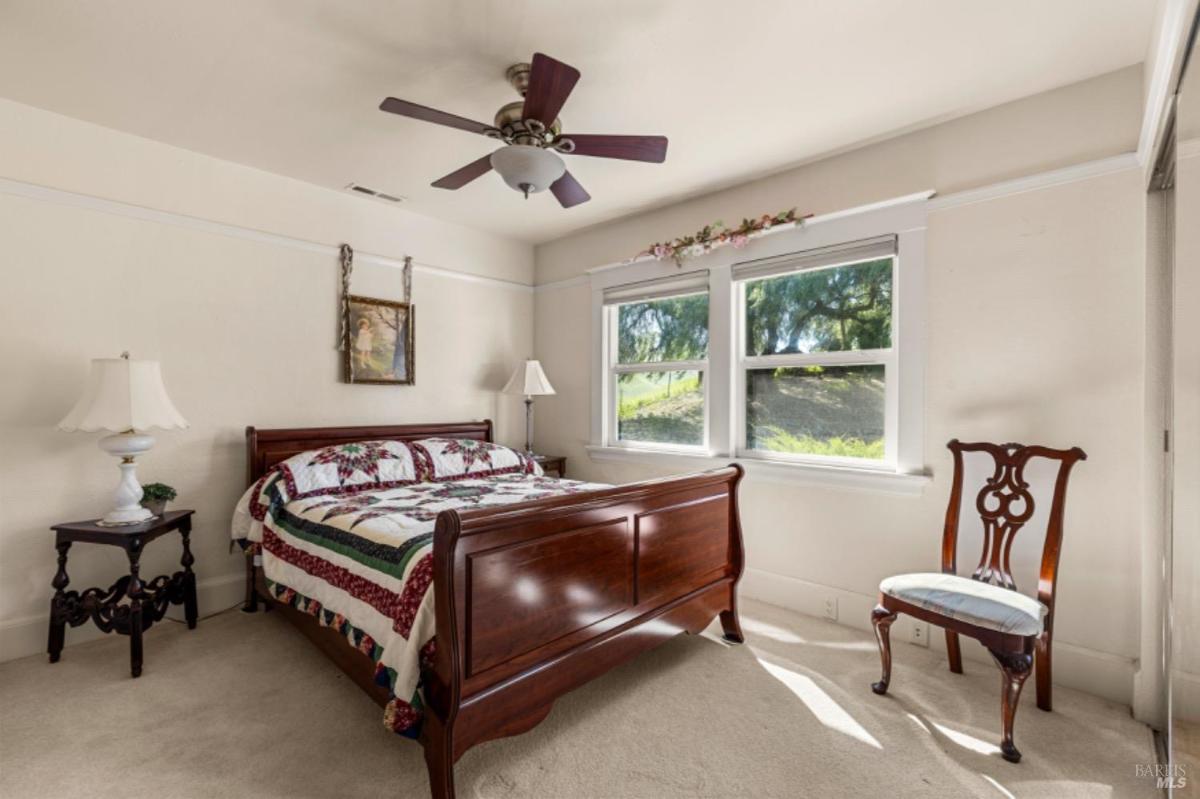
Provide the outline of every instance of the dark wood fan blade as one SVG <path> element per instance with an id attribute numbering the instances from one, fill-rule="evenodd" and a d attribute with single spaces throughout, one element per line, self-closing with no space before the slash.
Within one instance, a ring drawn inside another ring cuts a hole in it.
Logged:
<path id="1" fill-rule="evenodd" d="M 388 96 L 380 105 L 380 110 L 420 120 L 451 127 L 474 133 L 484 134 L 491 126 L 451 114 Z"/>
<path id="2" fill-rule="evenodd" d="M 589 194 L 568 171 L 550 186 L 550 190 L 563 208 L 569 208 L 587 201 L 591 199 Z"/>
<path id="3" fill-rule="evenodd" d="M 535 53 L 531 63 L 531 70 L 522 113 L 524 119 L 536 119 L 542 122 L 548 127 L 552 125 L 580 77 L 578 70 L 541 53 Z"/>
<path id="4" fill-rule="evenodd" d="M 445 176 L 431 184 L 434 187 L 453 190 L 458 189 L 490 171 L 492 167 L 489 154 Z"/>
<path id="5" fill-rule="evenodd" d="M 661 136 L 610 135 L 573 134 L 566 134 L 562 137 L 575 142 L 575 148 L 570 154 L 598 157 L 661 163 L 665 160 L 668 143 L 668 138 Z"/>

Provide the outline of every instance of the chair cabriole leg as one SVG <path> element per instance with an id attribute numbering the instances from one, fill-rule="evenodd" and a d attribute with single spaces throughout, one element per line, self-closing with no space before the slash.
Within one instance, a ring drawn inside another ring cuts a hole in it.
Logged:
<path id="1" fill-rule="evenodd" d="M 880 650 L 882 673 L 881 680 L 872 684 L 872 689 L 876 694 L 885 695 L 890 682 L 891 665 L 890 628 L 896 618 L 897 614 L 880 605 L 876 605 L 871 614 L 871 620 Z"/>
<path id="2" fill-rule="evenodd" d="M 1002 678 L 1002 731 L 1001 750 L 1003 758 L 1010 762 L 1019 763 L 1022 755 L 1013 742 L 1013 731 L 1015 715 L 1023 685 L 1033 668 L 1033 654 L 1027 653 L 1000 652 L 989 650 L 1001 670 Z"/>

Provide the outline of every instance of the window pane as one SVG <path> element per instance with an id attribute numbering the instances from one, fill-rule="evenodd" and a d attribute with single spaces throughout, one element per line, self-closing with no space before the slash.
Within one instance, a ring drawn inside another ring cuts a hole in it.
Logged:
<path id="1" fill-rule="evenodd" d="M 747 448 L 771 452 L 880 459 L 884 456 L 885 367 L 881 365 L 749 369 L 746 374 L 747 414 Z"/>
<path id="2" fill-rule="evenodd" d="M 703 372 L 693 371 L 622 374 L 617 376 L 618 426 L 618 439 L 623 441 L 701 446 L 704 442 L 704 401 Z"/>
<path id="3" fill-rule="evenodd" d="M 806 353 L 889 348 L 891 344 L 892 286 L 892 257 L 756 280 L 746 282 L 746 354 L 752 356 L 787 353 Z"/>
<path id="4" fill-rule="evenodd" d="M 666 361 L 699 360 L 707 357 L 708 330 L 708 293 L 618 305 L 618 359 L 620 363 L 641 363 Z"/>

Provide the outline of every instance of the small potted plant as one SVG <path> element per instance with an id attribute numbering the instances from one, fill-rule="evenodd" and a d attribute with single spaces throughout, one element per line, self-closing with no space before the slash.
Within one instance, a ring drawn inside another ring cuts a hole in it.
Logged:
<path id="1" fill-rule="evenodd" d="M 176 490 L 170 486 L 162 483 L 150 483 L 142 486 L 143 494 L 141 505 L 157 516 L 162 515 L 168 502 L 175 499 L 177 495 Z"/>

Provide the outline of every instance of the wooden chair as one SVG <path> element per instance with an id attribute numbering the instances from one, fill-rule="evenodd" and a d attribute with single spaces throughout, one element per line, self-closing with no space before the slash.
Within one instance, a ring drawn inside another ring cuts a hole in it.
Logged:
<path id="1" fill-rule="evenodd" d="M 951 672 L 963 673 L 958 635 L 967 635 L 981 642 L 989 650 L 1002 673 L 1002 757 L 1011 762 L 1019 762 L 1021 755 L 1013 743 L 1013 724 L 1020 693 L 1036 659 L 1037 705 L 1043 711 L 1051 711 L 1051 653 L 1056 582 L 1062 539 L 1065 496 L 1070 470 L 1087 455 L 1080 449 L 1061 450 L 1016 444 L 964 443 L 953 440 L 947 445 L 954 457 L 954 475 L 942 542 L 942 573 L 905 574 L 885 579 L 880 586 L 879 603 L 870 614 L 881 653 L 882 679 L 871 686 L 876 694 L 885 694 L 890 683 L 891 659 L 889 628 L 901 612 L 944 629 Z M 983 453 L 995 464 L 973 504 L 982 522 L 983 546 L 979 563 L 969 578 L 956 575 L 957 545 L 963 499 L 964 453 Z M 1049 493 L 1048 512 L 1037 517 L 1046 524 L 1036 599 L 1017 592 L 1010 565 L 1010 554 L 1015 536 L 1035 515 Z M 1055 469 L 1053 479 L 1036 488 L 1026 479 L 1026 469 L 1034 459 L 1047 459 L 1047 465 Z"/>

